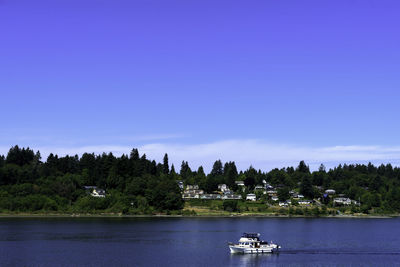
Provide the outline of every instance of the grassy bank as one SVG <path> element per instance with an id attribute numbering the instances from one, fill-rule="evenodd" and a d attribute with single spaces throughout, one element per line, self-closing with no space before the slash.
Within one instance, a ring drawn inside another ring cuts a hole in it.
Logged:
<path id="1" fill-rule="evenodd" d="M 185 201 L 184 209 L 169 211 L 157 212 L 153 210 L 149 210 L 138 212 L 134 210 L 125 213 L 119 212 L 114 212 L 110 210 L 93 210 L 89 212 L 58 212 L 42 210 L 31 212 L 12 212 L 4 210 L 0 212 L 0 217 L 192 217 L 196 216 L 201 217 L 294 217 L 326 217 L 349 218 L 386 218 L 399 216 L 399 214 L 390 214 L 372 213 L 366 214 L 358 212 L 354 207 L 346 207 L 334 208 L 330 207 L 313 205 L 307 206 L 300 206 L 280 207 L 276 205 L 267 204 L 261 201 L 252 202 L 246 201 L 201 200 L 199 199 Z"/>
<path id="2" fill-rule="evenodd" d="M 276 205 L 269 205 L 262 202 L 258 202 L 238 201 L 235 209 L 231 209 L 231 207 L 224 205 L 224 201 L 220 200 L 191 200 L 185 201 L 184 212 L 187 213 L 194 213 L 198 216 L 251 216 L 274 217 L 341 217 L 345 218 L 356 217 L 368 217 L 372 218 L 395 217 L 400 215 L 398 214 L 386 214 L 374 213 L 366 214 L 358 212 L 350 207 L 330 208 L 323 206 L 312 205 L 308 206 L 302 206 L 280 207 Z"/>

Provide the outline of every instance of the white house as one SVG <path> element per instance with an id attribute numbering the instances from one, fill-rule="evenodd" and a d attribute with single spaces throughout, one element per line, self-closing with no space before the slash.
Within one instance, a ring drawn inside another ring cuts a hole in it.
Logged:
<path id="1" fill-rule="evenodd" d="M 310 200 L 299 200 L 298 203 L 300 205 L 309 205 L 313 202 Z"/>
<path id="2" fill-rule="evenodd" d="M 288 203 L 284 202 L 279 202 L 279 206 L 282 207 L 287 207 L 290 205 Z"/>
<path id="3" fill-rule="evenodd" d="M 280 199 L 276 196 L 272 196 L 271 199 L 273 201 L 277 201 Z"/>
<path id="4" fill-rule="evenodd" d="M 256 201 L 256 195 L 254 194 L 247 194 L 246 199 L 246 200 L 255 201 Z"/>
<path id="5" fill-rule="evenodd" d="M 277 191 L 275 190 L 269 190 L 265 192 L 269 195 L 267 196 L 276 196 L 277 195 Z"/>
<path id="6" fill-rule="evenodd" d="M 105 190 L 97 188 L 94 188 L 91 193 L 90 195 L 94 197 L 104 197 L 106 196 L 105 191 Z"/>
<path id="7" fill-rule="evenodd" d="M 179 181 L 176 181 L 180 189 L 183 190 L 184 188 L 184 186 L 183 181 L 177 180 Z"/>
<path id="8" fill-rule="evenodd" d="M 218 190 L 222 192 L 226 192 L 224 191 L 229 190 L 228 186 L 225 184 L 219 184 L 218 186 Z"/>
<path id="9" fill-rule="evenodd" d="M 222 199 L 226 200 L 224 199 L 229 200 L 229 199 L 232 200 L 240 200 L 242 198 L 241 195 L 230 194 L 226 194 L 222 196 Z"/>
<path id="10" fill-rule="evenodd" d="M 256 192 L 258 190 L 263 190 L 266 188 L 262 185 L 259 185 L 255 186 L 255 188 Z"/>
<path id="11" fill-rule="evenodd" d="M 199 186 L 197 185 L 187 185 L 186 188 L 186 190 L 198 190 L 199 188 Z"/>
<path id="12" fill-rule="evenodd" d="M 336 194 L 336 191 L 332 189 L 329 189 L 325 190 L 325 193 L 329 195 L 333 195 Z"/>
<path id="13" fill-rule="evenodd" d="M 245 186 L 244 181 L 235 181 L 235 184 L 240 187 Z"/>
<path id="14" fill-rule="evenodd" d="M 201 199 L 210 199 L 208 200 L 213 199 L 221 199 L 221 195 L 219 194 L 204 194 L 198 197 Z"/>
<path id="15" fill-rule="evenodd" d="M 334 198 L 333 202 L 336 204 L 343 205 L 350 205 L 352 204 L 352 200 L 350 198 L 340 197 L 338 198 Z"/>
<path id="16" fill-rule="evenodd" d="M 293 198 L 298 199 L 303 199 L 304 197 L 304 195 L 300 194 L 298 194 L 297 197 L 293 197 Z"/>

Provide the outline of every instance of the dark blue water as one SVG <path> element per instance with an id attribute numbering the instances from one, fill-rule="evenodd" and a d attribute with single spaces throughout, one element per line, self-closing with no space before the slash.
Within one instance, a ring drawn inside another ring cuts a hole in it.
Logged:
<path id="1" fill-rule="evenodd" d="M 400 219 L 330 219 L 326 218 L 316 219 L 292 218 L 70 218 L 39 218 L 33 219 L 15 218 L 0 218 L 0 266 L 228 266 L 259 266 L 263 265 L 276 266 L 393 266 L 400 265 Z M 261 232 L 263 239 L 275 241 L 283 247 L 279 254 L 265 255 L 231 255 L 227 246 L 228 241 L 237 241 L 243 231 Z"/>

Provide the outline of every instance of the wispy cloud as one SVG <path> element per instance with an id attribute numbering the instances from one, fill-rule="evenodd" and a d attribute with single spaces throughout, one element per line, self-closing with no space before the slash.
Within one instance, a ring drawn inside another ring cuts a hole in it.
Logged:
<path id="1" fill-rule="evenodd" d="M 180 139 L 186 136 L 183 134 L 170 133 L 150 134 L 142 134 L 122 135 L 98 134 L 98 133 L 94 136 L 80 136 L 66 137 L 62 134 L 57 134 L 47 135 L 43 134 L 27 135 L 15 135 L 11 133 L 0 133 L 1 140 L 0 145 L 5 143 L 22 144 L 20 145 L 29 144 L 45 144 L 53 146 L 57 146 L 61 145 L 66 146 L 78 146 L 82 144 L 91 144 L 106 143 L 110 140 L 118 140 L 119 143 L 131 143 L 142 144 L 148 142 L 154 142 L 168 140 Z"/>
<path id="2" fill-rule="evenodd" d="M 193 170 L 202 164 L 206 170 L 210 170 L 212 165 L 215 160 L 220 159 L 223 161 L 235 161 L 239 169 L 243 170 L 247 168 L 251 165 L 258 169 L 267 170 L 277 167 L 296 166 L 300 160 L 305 160 L 314 169 L 322 163 L 329 167 L 335 166 L 339 163 L 365 163 L 369 161 L 376 163 L 391 163 L 397 166 L 400 162 L 400 146 L 389 147 L 379 146 L 341 146 L 319 147 L 301 146 L 269 143 L 261 140 L 227 140 L 202 144 L 152 143 L 137 146 L 141 155 L 145 153 L 147 158 L 161 161 L 165 153 L 169 154 L 170 163 L 173 163 L 178 170 L 182 160 L 188 161 Z M 60 155 L 80 155 L 86 152 L 98 154 L 111 152 L 116 155 L 129 154 L 132 148 L 127 146 L 99 145 L 101 146 L 94 146 L 58 147 L 52 146 L 34 147 L 35 150 L 40 150 L 45 159 L 50 152 Z M 0 154 L 6 154 L 10 147 L 0 147 Z"/>

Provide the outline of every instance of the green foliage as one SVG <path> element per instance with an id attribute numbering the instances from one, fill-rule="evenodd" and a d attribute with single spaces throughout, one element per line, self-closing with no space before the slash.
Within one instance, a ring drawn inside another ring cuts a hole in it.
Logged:
<path id="1" fill-rule="evenodd" d="M 165 154 L 162 164 L 148 160 L 145 155 L 139 155 L 138 149 L 133 149 L 130 154 L 116 157 L 111 153 L 99 155 L 84 153 L 79 159 L 78 155 L 59 157 L 51 153 L 45 162 L 41 162 L 41 154 L 30 149 L 13 146 L 5 157 L 0 155 L 0 209 L 4 212 L 56 212 L 142 214 L 152 214 L 162 212 L 178 215 L 184 204 L 176 180 L 181 180 L 186 184 L 198 184 L 200 188 L 210 193 L 217 190 L 217 185 L 225 183 L 239 195 L 249 193 L 264 180 L 275 186 L 279 185 L 278 196 L 281 201 L 289 199 L 289 190 L 299 187 L 300 193 L 311 199 L 322 197 L 316 186 L 335 189 L 338 194 L 344 194 L 354 200 L 361 200 L 361 206 L 341 207 L 342 212 L 385 213 L 400 213 L 400 169 L 389 164 L 376 167 L 370 163 L 366 165 L 340 165 L 327 171 L 323 165 L 316 171 L 311 173 L 305 162 L 301 161 L 296 169 L 291 167 L 263 172 L 250 166 L 246 171 L 238 171 L 234 162 L 222 163 L 220 159 L 215 162 L 210 174 L 206 175 L 200 166 L 197 171 L 192 171 L 187 161 L 182 162 L 180 173 L 176 173 L 173 164 L 169 170 L 168 154 Z M 262 212 L 266 209 L 265 202 L 249 203 L 242 201 L 207 201 L 198 200 L 211 209 L 239 211 Z M 323 208 L 302 209 L 292 207 L 284 211 L 292 215 L 318 215 L 336 211 Z M 103 188 L 107 193 L 105 198 L 96 198 L 89 195 L 83 187 L 88 185 Z M 236 186 L 235 181 L 245 182 L 244 192 Z M 325 204 L 332 206 L 331 198 L 326 198 Z M 292 206 L 296 206 L 296 201 L 292 199 Z M 266 196 L 259 192 L 261 199 Z"/>
<path id="2" fill-rule="evenodd" d="M 289 189 L 286 187 L 278 189 L 278 195 L 279 201 L 284 201 L 289 199 L 290 198 Z"/>
<path id="3" fill-rule="evenodd" d="M 303 174 L 302 179 L 300 186 L 300 193 L 304 195 L 304 196 L 312 199 L 313 197 L 314 199 L 314 191 L 309 174 Z"/>
<path id="4" fill-rule="evenodd" d="M 238 206 L 238 201 L 234 200 L 226 200 L 224 201 L 223 202 L 223 208 L 225 211 L 234 212 L 239 211 Z"/>

